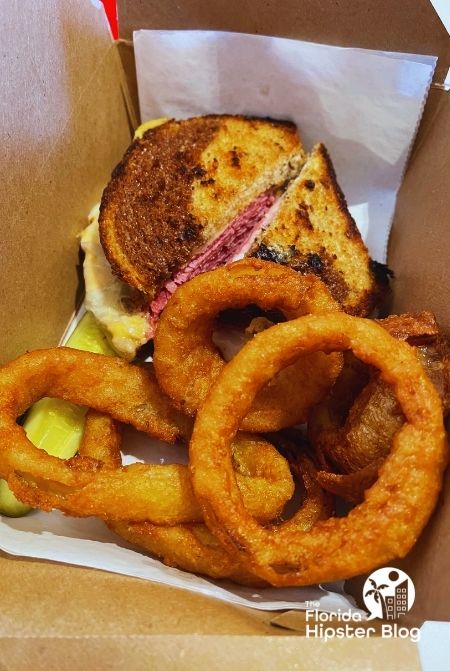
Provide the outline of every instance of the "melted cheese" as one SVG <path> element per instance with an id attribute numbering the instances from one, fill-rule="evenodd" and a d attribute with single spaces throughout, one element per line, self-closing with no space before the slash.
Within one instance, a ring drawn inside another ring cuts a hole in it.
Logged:
<path id="1" fill-rule="evenodd" d="M 131 360 L 136 356 L 137 349 L 148 341 L 149 328 L 148 313 L 139 308 L 129 312 L 124 306 L 130 295 L 130 288 L 113 274 L 110 265 L 105 256 L 100 242 L 98 225 L 99 205 L 96 205 L 89 214 L 89 224 L 81 235 L 81 245 L 85 255 L 83 270 L 86 290 L 85 301 L 86 310 L 91 311 L 106 333 L 114 349 L 126 359 Z"/>
<path id="2" fill-rule="evenodd" d="M 160 117 L 162 118 L 154 119 L 150 120 L 143 123 L 137 128 L 134 135 L 134 139 L 140 139 L 147 130 L 157 127 L 166 123 L 169 119 L 165 117 Z"/>

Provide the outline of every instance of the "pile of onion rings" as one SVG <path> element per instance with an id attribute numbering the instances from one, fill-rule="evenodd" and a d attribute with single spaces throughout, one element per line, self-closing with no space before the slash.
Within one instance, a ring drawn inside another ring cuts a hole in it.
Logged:
<path id="1" fill-rule="evenodd" d="M 106 519 L 129 519 L 129 504 L 132 502 L 134 520 L 150 520 L 157 524 L 174 524 L 201 521 L 202 515 L 193 493 L 187 468 L 181 465 L 137 464 L 121 467 L 117 461 L 117 454 L 110 456 L 111 445 L 118 445 L 118 433 L 109 419 L 96 424 L 96 441 L 109 457 L 103 460 L 101 450 L 97 458 L 81 453 L 67 461 L 50 456 L 32 445 L 22 428 L 16 424 L 16 417 L 30 404 L 43 396 L 54 396 L 89 406 L 118 420 L 129 424 L 155 438 L 166 440 L 186 436 L 189 420 L 180 417 L 156 386 L 151 369 L 134 366 L 116 358 L 64 348 L 58 348 L 25 355 L 0 370 L 0 439 L 5 447 L 1 450 L 0 459 L 2 476 L 6 477 L 12 489 L 22 501 L 45 510 L 57 508 L 73 516 L 96 516 Z M 233 456 L 246 503 L 256 516 L 263 521 L 277 516 L 293 493 L 292 480 L 287 463 L 270 444 L 260 438 L 241 435 L 237 439 Z M 110 466 L 114 457 L 117 468 L 103 468 L 103 461 Z M 26 378 L 28 385 L 19 387 L 17 380 Z"/>
<path id="2" fill-rule="evenodd" d="M 46 510 L 57 509 L 76 517 L 97 516 L 124 539 L 162 559 L 166 564 L 218 579 L 224 578 L 248 585 L 306 585 L 359 575 L 408 552 L 428 520 L 437 499 L 447 459 L 442 403 L 415 350 L 405 341 L 414 324 L 390 318 L 385 325 L 342 314 L 318 277 L 301 276 L 289 268 L 258 260 L 245 260 L 195 278 L 176 291 L 160 319 L 155 341 L 154 364 L 134 365 L 113 357 L 59 348 L 28 353 L 0 369 L 0 474 L 22 502 Z M 63 461 L 33 446 L 16 419 L 42 396 L 58 397 L 89 408 L 77 456 Z M 264 316 L 252 330 L 258 332 L 229 363 L 225 363 L 212 338 L 216 316 L 228 308 L 244 308 L 250 304 L 281 313 L 286 321 L 273 326 Z M 189 445 L 189 464 L 121 464 L 122 424 L 128 424 L 155 439 Z M 355 503 L 364 500 L 345 517 L 336 518 L 330 492 Z M 361 437 L 368 423 L 375 426 L 389 417 L 385 434 L 365 441 Z M 308 433 L 291 427 L 308 421 Z M 373 408 L 382 409 L 381 419 L 373 421 Z M 424 335 L 431 336 L 432 325 L 428 319 Z"/>
<path id="3" fill-rule="evenodd" d="M 318 480 L 325 489 L 342 498 L 353 503 L 362 502 L 365 491 L 377 480 L 379 468 L 390 451 L 394 435 L 404 423 L 405 418 L 390 386 L 382 380 L 377 372 L 371 371 L 352 356 L 346 356 L 343 370 L 328 398 L 313 409 L 308 422 L 309 437 L 324 470 L 319 471 Z M 427 312 L 394 316 L 376 321 L 397 339 L 404 340 L 413 346 L 416 354 L 443 401 L 444 412 L 448 411 L 450 399 L 450 375 L 448 347 L 433 314 Z"/>
<path id="4" fill-rule="evenodd" d="M 248 571 L 240 562 L 227 552 L 203 523 L 193 522 L 171 525 L 155 524 L 149 521 L 137 522 L 133 520 L 107 522 L 108 526 L 116 533 L 131 543 L 160 557 L 166 564 L 215 578 L 226 578 L 242 584 L 259 585 L 262 581 Z M 282 506 L 293 494 L 292 480 L 286 470 L 287 464 L 270 444 L 260 438 L 239 434 L 235 445 L 233 455 L 240 490 L 248 510 L 261 522 L 269 522 L 281 514 Z M 107 416 L 88 412 L 82 443 L 79 451 L 80 455 L 102 460 L 106 467 L 116 469 L 120 461 L 120 443 L 116 424 Z M 295 463 L 306 492 L 306 499 L 303 505 L 305 528 L 308 528 L 307 514 L 312 527 L 315 521 L 326 514 L 326 497 L 314 478 L 315 470 L 310 460 L 304 455 L 299 455 Z M 98 434 L 111 437 L 99 447 Z"/>
<path id="5" fill-rule="evenodd" d="M 288 320 L 308 313 L 318 313 L 337 310 L 338 306 L 323 283 L 314 275 L 304 276 L 289 268 L 265 261 L 246 259 L 198 276 L 178 288 L 169 301 L 160 318 L 155 335 L 154 367 L 158 382 L 167 395 L 188 415 L 194 416 L 204 400 L 211 385 L 225 366 L 225 362 L 213 341 L 214 320 L 221 311 L 255 304 L 266 310 L 278 309 Z M 329 391 L 342 368 L 342 357 L 338 354 L 327 354 L 316 352 L 293 363 L 268 382 L 267 386 L 259 392 L 252 407 L 242 423 L 241 430 L 253 432 L 269 432 L 304 422 L 310 411 Z"/>
<path id="6" fill-rule="evenodd" d="M 405 555 L 412 547 L 430 516 L 437 499 L 447 461 L 447 446 L 443 422 L 442 405 L 438 395 L 409 345 L 396 340 L 377 324 L 340 313 L 308 316 L 274 326 L 256 336 L 228 364 L 212 387 L 197 417 L 190 445 L 190 464 L 193 487 L 209 528 L 228 550 L 248 566 L 252 572 L 273 585 L 305 585 L 348 578 Z M 377 482 L 366 492 L 365 501 L 350 512 L 347 517 L 318 521 L 309 533 L 299 531 L 295 524 L 295 517 L 278 525 L 263 527 L 245 509 L 231 469 L 230 443 L 262 386 L 277 372 L 297 358 L 299 352 L 347 350 L 352 349 L 356 356 L 379 369 L 384 380 L 392 385 L 406 420 L 394 438 L 392 451 L 381 468 Z M 265 367 L 259 366 L 263 354 Z"/>
<path id="7" fill-rule="evenodd" d="M 166 563 L 217 578 L 228 578 L 247 584 L 257 584 L 261 582 L 228 554 L 202 523 L 202 513 L 193 494 L 187 467 L 182 465 L 133 464 L 122 468 L 120 453 L 121 431 L 113 417 L 126 422 L 154 437 L 167 437 L 166 421 L 169 416 L 181 437 L 186 432 L 187 421 L 177 423 L 178 415 L 159 391 L 159 405 L 152 402 L 154 392 L 152 368 L 139 368 L 110 357 L 59 348 L 25 355 L 0 370 L 0 438 L 13 430 L 17 433 L 13 449 L 4 451 L 2 465 L 10 486 L 20 500 L 43 510 L 59 509 L 73 516 L 97 516 L 105 520 L 114 531 L 131 542 L 163 558 Z M 263 523 L 277 518 L 295 491 L 288 463 L 269 442 L 257 436 L 238 434 L 234 443 L 233 458 L 238 483 L 248 510 Z M 15 417 L 26 405 L 44 394 L 84 403 L 88 401 L 97 411 L 88 412 L 82 441 L 77 456 L 65 461 L 49 456 L 31 444 L 21 427 L 15 423 Z M 303 482 L 306 492 L 303 509 L 303 523 L 306 529 L 323 515 L 326 498 L 312 476 L 314 469 L 307 457 L 300 455 L 298 459 L 304 467 Z M 114 374 L 116 384 L 119 378 L 124 396 L 120 409 L 109 400 L 108 389 Z M 18 372 L 29 371 L 30 387 L 21 395 L 16 383 Z M 96 379 L 95 399 L 93 389 L 87 384 L 83 395 L 79 380 L 92 381 Z M 70 370 L 76 365 L 78 385 L 71 379 Z M 126 402 L 126 393 L 134 389 L 135 394 Z M 50 366 L 53 376 L 46 377 Z M 16 395 L 11 403 L 12 388 Z"/>

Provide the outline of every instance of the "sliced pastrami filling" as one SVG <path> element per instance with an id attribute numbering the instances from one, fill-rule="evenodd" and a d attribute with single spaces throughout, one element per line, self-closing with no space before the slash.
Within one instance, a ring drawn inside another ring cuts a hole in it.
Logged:
<path id="1" fill-rule="evenodd" d="M 150 305 L 150 327 L 151 337 L 153 337 L 157 322 L 160 314 L 166 305 L 170 297 L 180 285 L 200 274 L 207 271 L 213 270 L 227 263 L 242 257 L 248 249 L 258 232 L 267 225 L 274 215 L 277 204 L 277 197 L 271 189 L 262 194 L 244 210 L 236 216 L 221 234 L 216 238 L 200 253 L 174 275 L 160 291 Z"/>

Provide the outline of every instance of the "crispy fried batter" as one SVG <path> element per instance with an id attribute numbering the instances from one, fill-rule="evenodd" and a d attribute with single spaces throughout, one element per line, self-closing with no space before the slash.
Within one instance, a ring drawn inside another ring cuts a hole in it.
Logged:
<path id="1" fill-rule="evenodd" d="M 18 498 L 29 505 L 46 510 L 58 509 L 67 514 L 78 517 L 97 516 L 111 521 L 129 519 L 131 510 L 134 521 L 150 521 L 156 524 L 174 525 L 202 521 L 201 512 L 193 494 L 187 466 L 178 464 L 133 464 L 112 470 L 102 468 L 98 461 L 113 464 L 109 454 L 117 440 L 113 429 L 106 429 L 102 438 L 99 425 L 96 437 L 94 429 L 88 429 L 88 438 L 83 441 L 78 456 L 64 463 L 71 471 L 73 481 L 62 483 L 34 476 L 31 466 L 29 472 L 10 474 L 8 482 Z M 271 444 L 261 438 L 240 434 L 236 439 L 233 450 L 233 461 L 239 486 L 248 508 L 261 522 L 268 522 L 280 514 L 285 504 L 292 496 L 294 488 L 288 465 Z M 107 418 L 103 420 L 103 428 L 107 427 L 112 420 Z M 97 438 L 101 439 L 94 450 L 90 447 Z"/>
<path id="2" fill-rule="evenodd" d="M 201 405 L 211 385 L 226 364 L 214 344 L 212 338 L 215 317 L 222 309 L 241 308 L 253 303 L 265 309 L 278 309 L 289 319 L 310 312 L 323 312 L 338 309 L 337 303 L 332 299 L 325 285 L 312 275 L 302 276 L 286 267 L 255 259 L 245 259 L 196 277 L 178 288 L 170 300 L 160 319 L 155 336 L 154 366 L 161 387 L 185 413 L 193 416 Z M 328 393 L 342 367 L 342 355 L 317 352 L 311 356 L 300 357 L 278 375 L 260 392 L 250 413 L 243 422 L 242 430 L 254 432 L 273 431 L 305 421 L 312 407 Z"/>
<path id="3" fill-rule="evenodd" d="M 371 570 L 405 554 L 412 548 L 434 509 L 443 480 L 448 454 L 440 399 L 410 346 L 393 338 L 375 322 L 339 313 L 326 313 L 318 315 L 308 315 L 267 329 L 252 340 L 229 362 L 211 389 L 197 416 L 190 444 L 190 465 L 192 482 L 197 499 L 202 507 L 207 526 L 239 561 L 247 561 L 251 571 L 276 586 L 301 585 L 348 578 Z M 405 424 L 396 435 L 392 451 L 381 468 L 379 478 L 366 494 L 364 502 L 344 517 L 318 521 L 309 532 L 299 531 L 294 518 L 279 525 L 262 527 L 246 511 L 233 477 L 230 447 L 238 426 L 252 404 L 258 391 L 274 373 L 290 362 L 294 351 L 310 352 L 319 349 L 352 349 L 357 357 L 380 370 L 384 380 L 393 387 L 406 419 Z M 261 371 L 262 356 L 266 365 Z"/>
<path id="4" fill-rule="evenodd" d="M 351 473 L 367 466 L 380 459 L 384 459 L 390 450 L 393 436 L 404 423 L 404 417 L 390 387 L 376 376 L 368 384 L 353 402 L 343 427 L 335 427 L 322 431 L 315 441 L 317 448 L 324 454 L 331 465 L 341 473 Z"/>
<path id="5" fill-rule="evenodd" d="M 355 368 L 354 360 L 346 358 L 344 369 L 328 399 L 314 409 L 309 419 L 308 434 L 325 470 L 319 474 L 319 480 L 325 489 L 351 502 L 362 501 L 365 491 L 376 478 L 377 467 L 390 452 L 393 438 L 405 420 L 391 387 L 380 379 L 379 375 L 374 375 L 368 380 L 369 371 Z M 428 311 L 417 314 L 409 313 L 391 316 L 377 322 L 398 340 L 404 340 L 410 343 L 423 343 L 415 348 L 416 354 L 443 401 L 444 412 L 448 412 L 450 399 L 450 384 L 448 347 L 433 314 Z"/>
<path id="6" fill-rule="evenodd" d="M 111 417 L 92 409 L 88 412 L 79 452 L 74 458 L 65 461 L 51 456 L 29 444 L 26 438 L 22 438 L 22 455 L 5 460 L 6 468 L 14 468 L 2 472 L 19 499 L 43 510 L 59 509 L 67 514 L 80 517 L 95 515 L 107 519 L 129 519 L 131 503 L 134 520 L 150 520 L 157 524 L 173 524 L 201 521 L 201 513 L 192 491 L 187 466 L 178 464 L 161 465 L 136 463 L 122 468 L 120 454 L 121 430 Z M 238 482 L 248 507 L 258 519 L 267 522 L 280 514 L 285 504 L 293 495 L 294 487 L 288 464 L 271 444 L 260 437 L 239 434 L 234 444 L 233 459 Z M 105 402 L 108 385 L 121 382 L 124 391 L 129 390 L 132 395 L 127 401 L 122 397 L 121 420 L 137 425 L 136 415 L 142 414 L 144 422 L 146 413 L 141 411 L 146 403 L 151 404 L 148 386 L 139 381 L 139 388 L 133 378 L 137 367 L 127 364 L 113 378 L 107 356 L 103 368 L 97 356 L 60 348 L 46 351 L 44 361 L 52 360 L 65 365 L 66 378 L 71 377 L 66 368 L 75 361 L 79 365 L 78 376 L 87 382 L 86 366 L 95 364 L 104 371 L 104 387 L 97 386 L 97 407 L 102 407 L 118 416 L 113 407 Z M 62 374 L 55 371 L 53 381 L 45 387 L 53 394 L 58 388 L 58 379 Z M 66 379 L 67 394 L 73 401 L 75 384 Z M 33 372 L 45 377 L 42 358 Z M 8 421 L 0 429 L 0 436 L 6 435 Z M 93 396 L 86 390 L 83 397 L 92 400 Z M 8 375 L 0 379 L 8 387 Z M 6 392 L 3 399 L 3 409 L 9 397 Z M 80 390 L 76 400 L 82 399 Z M 70 352 L 75 352 L 75 358 L 70 357 Z M 84 378 L 81 371 L 84 363 Z M 15 471 L 14 464 L 20 467 Z"/>
<path id="7" fill-rule="evenodd" d="M 395 338 L 405 340 L 410 344 L 415 346 L 417 353 L 422 364 L 442 399 L 445 414 L 450 413 L 450 348 L 447 338 L 441 330 L 434 314 L 427 311 L 419 313 L 407 313 L 400 315 L 392 315 L 377 322 L 392 334 Z"/>
<path id="8" fill-rule="evenodd" d="M 108 524 L 113 531 L 132 543 L 162 558 L 164 563 L 215 578 L 227 578 L 240 584 L 249 585 L 267 584 L 259 578 L 251 573 L 247 567 L 226 551 L 217 539 L 204 524 L 188 524 L 171 527 L 154 525 L 149 523 L 117 522 Z M 293 456 L 294 469 L 305 490 L 305 496 L 302 508 L 302 514 L 299 518 L 299 528 L 304 529 L 311 527 L 320 519 L 326 519 L 330 513 L 330 497 L 319 486 L 312 462 L 303 454 Z"/>
<path id="9" fill-rule="evenodd" d="M 433 343 L 440 334 L 440 329 L 434 314 L 428 311 L 424 311 L 419 313 L 405 313 L 398 315 L 391 315 L 383 319 L 375 320 L 395 338 L 401 340 L 405 340 L 411 344 L 428 342 L 431 337 Z"/>
<path id="10" fill-rule="evenodd" d="M 352 503 L 357 504 L 362 502 L 364 498 L 364 492 L 369 489 L 377 480 L 380 463 L 372 463 L 361 469 L 352 473 L 346 474 L 339 474 L 326 471 L 318 471 L 317 477 L 318 482 L 326 491 Z"/>
<path id="11" fill-rule="evenodd" d="M 123 521 L 106 523 L 112 531 L 137 547 L 159 557 L 164 564 L 190 572 L 208 576 L 214 579 L 228 579 L 240 584 L 251 586 L 261 586 L 267 584 L 259 578 L 250 573 L 242 564 L 228 553 L 204 524 L 193 524 L 177 525 L 172 527 L 155 525 L 148 522 Z"/>
<path id="12" fill-rule="evenodd" d="M 107 525 L 116 533 L 131 543 L 161 558 L 165 564 L 218 579 L 227 578 L 244 585 L 260 585 L 261 581 L 224 550 L 220 543 L 203 523 L 180 524 L 169 526 L 156 525 L 148 521 L 136 522 L 131 520 L 117 521 L 106 520 Z M 293 484 L 288 475 L 287 464 L 276 452 L 272 446 L 263 439 L 240 434 L 235 442 L 234 463 L 238 473 L 239 485 L 248 506 L 259 519 L 269 521 L 280 514 L 283 504 L 293 495 Z M 117 468 L 121 460 L 116 423 L 109 417 L 90 411 L 87 415 L 82 443 L 79 452 L 80 456 L 101 460 L 106 468 Z"/>
<path id="13" fill-rule="evenodd" d="M 27 439 L 22 428 L 16 425 L 16 418 L 22 414 L 36 401 L 45 396 L 60 398 L 81 405 L 90 407 L 109 414 L 118 420 L 127 423 L 157 439 L 173 442 L 181 437 L 186 437 L 190 431 L 190 421 L 173 407 L 170 401 L 161 391 L 156 382 L 152 366 L 135 366 L 119 358 L 77 350 L 65 346 L 46 350 L 36 350 L 23 355 L 0 369 L 0 447 L 0 469 L 3 476 L 15 468 L 14 463 L 20 464 L 20 455 L 40 459 L 44 453 L 33 446 Z M 12 442 L 17 445 L 17 455 L 12 447 L 8 451 L 4 448 Z M 63 463 L 55 457 L 55 469 Z"/>

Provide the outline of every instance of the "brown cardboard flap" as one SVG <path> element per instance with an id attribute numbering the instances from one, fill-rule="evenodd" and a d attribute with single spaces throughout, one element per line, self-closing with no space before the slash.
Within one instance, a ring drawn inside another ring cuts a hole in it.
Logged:
<path id="1" fill-rule="evenodd" d="M 286 671 L 310 671 L 314 669 L 332 671 L 348 671 L 353 668 L 369 671 L 421 671 L 416 646 L 408 641 L 375 639 L 328 641 L 325 645 L 322 641 L 297 637 L 282 638 L 266 637 L 255 641 L 255 637 L 239 636 L 164 636 L 158 635 L 146 637 L 115 637 L 89 638 L 0 640 L 0 661 L 7 664 L 4 668 L 20 671 L 61 671 L 78 671 L 82 669 L 107 669 L 111 671 L 149 671 L 165 671 L 172 669 L 187 671 L 206 669 L 213 671 L 227 671 L 231 668 L 248 671 L 272 671 L 277 668 Z"/>
<path id="2" fill-rule="evenodd" d="M 424 620 L 450 621 L 450 582 L 448 574 L 448 559 L 450 544 L 450 472 L 447 468 L 446 481 L 437 506 L 432 517 L 412 551 L 399 566 L 410 575 L 414 582 L 416 593 L 416 602 L 408 617 L 408 625 L 422 624 Z"/>
<path id="3" fill-rule="evenodd" d="M 140 117 L 138 91 L 134 47 L 132 42 L 127 40 L 118 40 L 116 43 L 118 53 L 121 63 L 122 86 L 130 120 L 130 125 L 133 132 L 140 123 Z"/>
<path id="4" fill-rule="evenodd" d="M 227 634 L 260 635 L 277 633 L 269 624 L 270 614 L 228 604 L 187 591 L 151 582 L 105 572 L 48 562 L 29 560 L 0 555 L 0 592 L 2 596 L 2 606 L 0 610 L 0 638 L 12 638 L 25 639 L 30 636 L 42 638 L 99 637 L 164 635 L 171 634 L 209 635 L 222 633 Z"/>
<path id="5" fill-rule="evenodd" d="M 323 642 L 319 640 L 296 637 L 267 637 L 255 639 L 251 636 L 195 636 L 187 634 L 179 635 L 124 636 L 48 638 L 0 639 L 0 663 L 2 668 L 18 671 L 78 671 L 82 669 L 107 669 L 111 671 L 165 671 L 173 669 L 177 671 L 190 671 L 204 669 L 212 671 L 227 671 L 231 668 L 248 671 L 272 671 L 277 668 L 286 671 L 310 671 L 314 669 L 332 671 L 347 671 L 351 669 L 369 671 L 420 671 L 417 647 L 407 640 L 355 639 Z"/>
<path id="6" fill-rule="evenodd" d="M 122 38 L 131 39 L 134 30 L 146 28 L 161 29 L 211 29 L 281 36 L 336 45 L 436 55 L 441 59 L 435 74 L 435 81 L 442 81 L 448 69 L 450 54 L 448 35 L 429 0 L 338 0 L 267 0 L 263 2 L 243 2 L 239 0 L 222 0 L 214 2 L 207 0 L 186 0 L 181 3 L 176 0 L 157 2 L 145 0 L 118 0 L 119 31 Z"/>
<path id="7" fill-rule="evenodd" d="M 112 170 L 129 142 L 130 132 L 120 84 L 119 63 L 102 11 L 88 2 L 48 0 L 43 13 L 41 3 L 29 3 L 27 12 L 23 12 L 23 2 L 17 1 L 0 4 L 0 18 L 3 29 L 2 45 L 4 73 L 0 122 L 4 137 L 0 161 L 2 180 L 1 221 L 9 224 L 4 226 L 1 249 L 0 280 L 2 313 L 9 318 L 2 321 L 0 340 L 0 361 L 5 361 L 28 349 L 56 344 L 75 306 L 77 286 L 78 233 L 85 223 L 87 213 L 99 198 Z"/>
<path id="8" fill-rule="evenodd" d="M 450 209 L 450 98 L 449 93 L 435 89 L 430 92 L 430 96 L 420 130 L 398 198 L 389 248 L 389 262 L 396 275 L 392 300 L 392 312 L 399 313 L 407 311 L 433 310 L 445 332 L 450 333 L 449 263 L 450 255 L 449 215 Z M 421 623 L 425 620 L 450 620 L 450 583 L 447 570 L 447 560 L 450 543 L 450 474 L 447 470 L 447 476 L 439 502 L 431 519 L 413 550 L 400 565 L 413 579 L 416 591 L 416 602 L 407 619 L 409 625 Z M 356 592 L 361 585 L 361 581 L 355 581 Z"/>
<path id="9" fill-rule="evenodd" d="M 389 260 L 396 275 L 392 307 L 394 312 L 433 310 L 444 329 L 450 333 L 450 301 L 448 296 L 450 247 L 449 221 L 450 203 L 450 176 L 449 167 L 450 145 L 450 95 L 443 91 L 433 91 L 434 102 L 433 113 L 426 118 L 411 161 L 399 193 L 389 249 Z"/>

